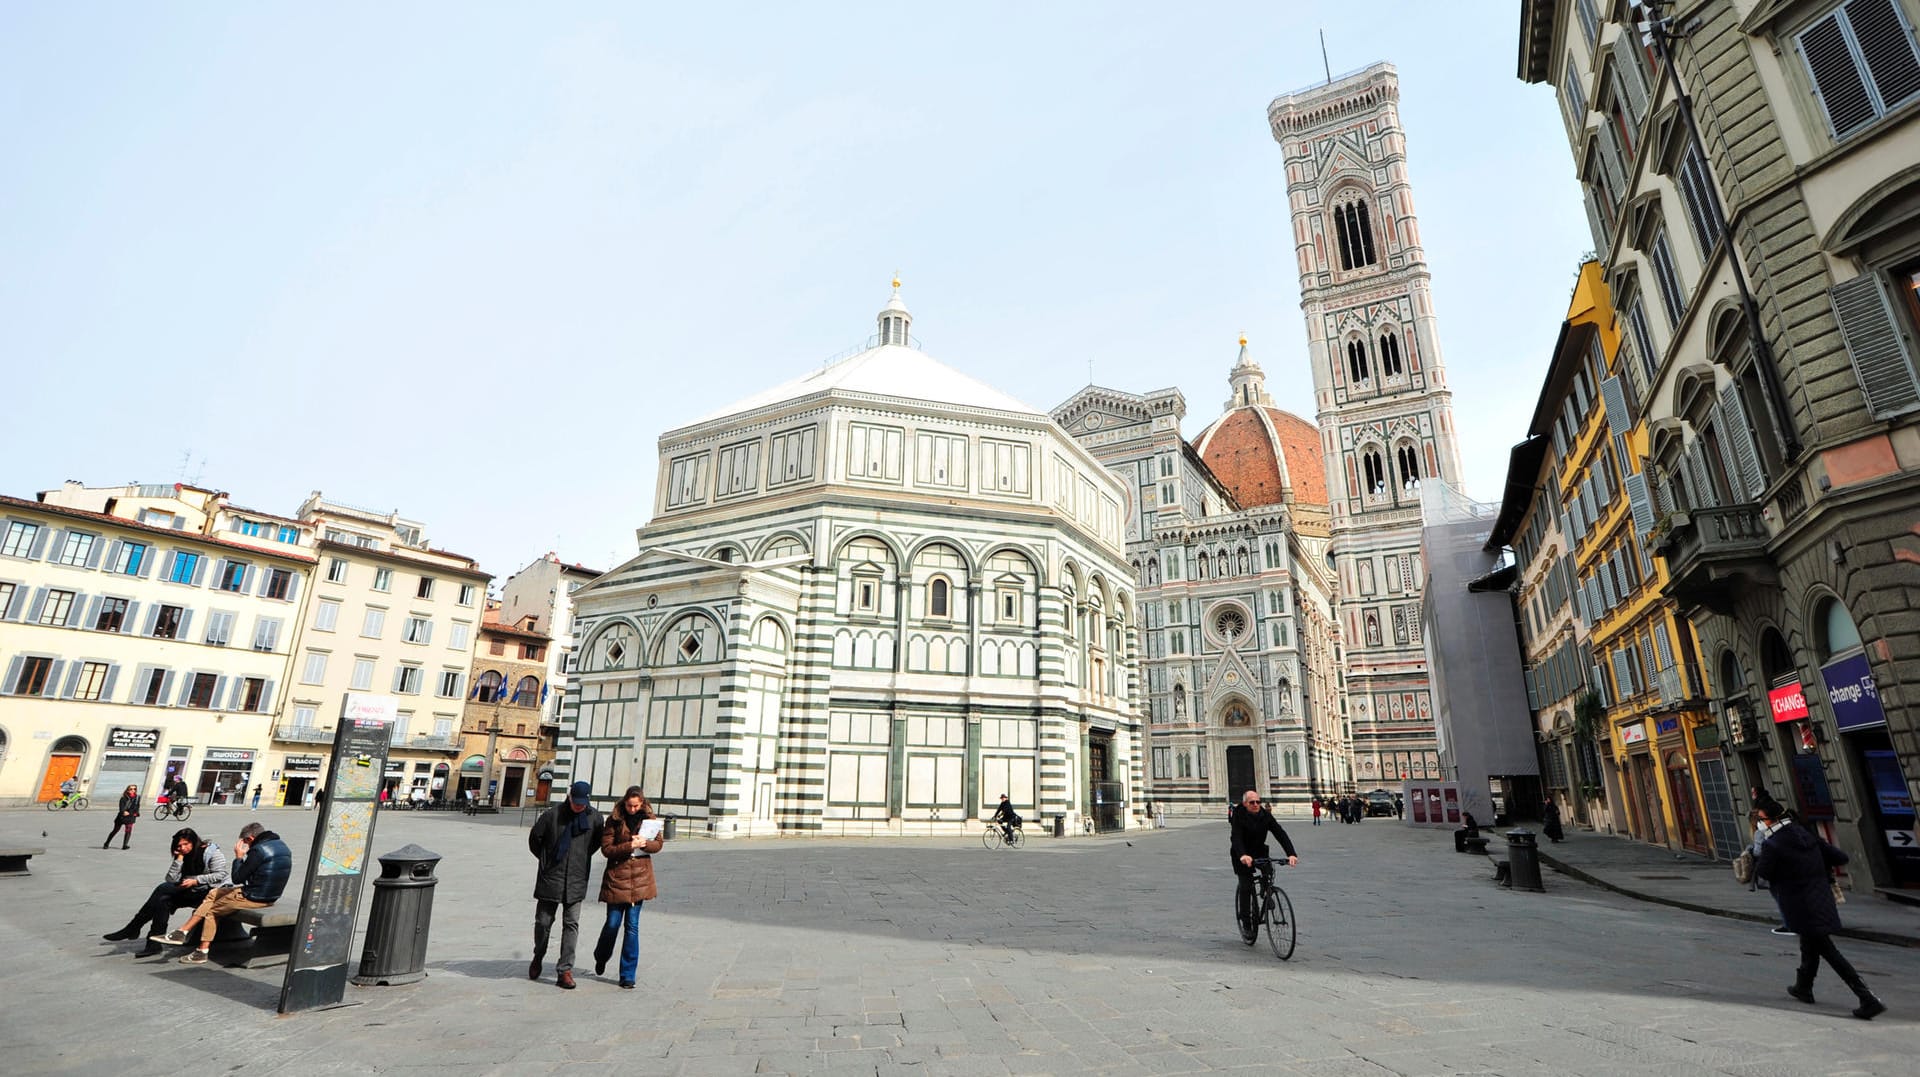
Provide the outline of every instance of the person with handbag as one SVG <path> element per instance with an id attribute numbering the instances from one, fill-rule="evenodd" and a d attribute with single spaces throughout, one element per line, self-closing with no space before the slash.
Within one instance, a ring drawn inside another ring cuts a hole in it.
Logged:
<path id="1" fill-rule="evenodd" d="M 140 813 L 140 801 L 138 788 L 134 785 L 128 785 L 120 798 L 113 828 L 102 845 L 102 849 L 109 848 L 112 838 L 116 835 L 122 835 L 123 849 L 130 849 L 130 840 L 132 831 Z"/>
<path id="2" fill-rule="evenodd" d="M 599 898 L 608 905 L 606 919 L 595 947 L 595 975 L 603 975 L 622 932 L 619 977 L 620 988 L 633 989 L 636 985 L 639 950 L 639 915 L 644 902 L 658 896 L 651 858 L 663 848 L 663 840 L 657 836 L 649 839 L 642 836 L 642 822 L 656 817 L 640 786 L 630 786 L 606 823 L 600 842 L 606 863 Z"/>
<path id="3" fill-rule="evenodd" d="M 1786 989 L 1790 996 L 1808 1005 L 1816 1002 L 1811 989 L 1822 958 L 1857 996 L 1859 1004 L 1852 1012 L 1857 1019 L 1870 1020 L 1887 1009 L 1834 944 L 1831 935 L 1842 927 L 1837 908 L 1834 869 L 1849 862 L 1847 854 L 1819 837 L 1809 827 L 1773 817 L 1778 805 L 1755 809 L 1767 824 L 1775 824 L 1762 843 L 1754 873 L 1768 882 L 1785 920 L 1786 928 L 1799 936 L 1800 961 L 1794 983 Z"/>

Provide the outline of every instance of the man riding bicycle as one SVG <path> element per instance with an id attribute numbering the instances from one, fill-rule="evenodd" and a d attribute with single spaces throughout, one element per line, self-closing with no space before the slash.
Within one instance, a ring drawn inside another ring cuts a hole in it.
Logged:
<path id="1" fill-rule="evenodd" d="M 1005 839 L 1011 844 L 1014 829 L 1022 824 L 1022 819 L 1012 807 L 1007 794 L 1001 794 L 998 807 L 991 818 L 993 822 L 1000 824 Z"/>
<path id="2" fill-rule="evenodd" d="M 1275 836 L 1285 850 L 1288 867 L 1297 865 L 1298 859 L 1295 849 L 1286 832 L 1262 803 L 1258 792 L 1250 789 L 1242 797 L 1240 806 L 1230 813 L 1232 867 L 1238 877 L 1236 909 L 1243 933 L 1251 937 L 1257 926 L 1250 932 L 1249 925 L 1254 904 L 1254 859 L 1270 857 L 1266 839 L 1268 834 Z"/>

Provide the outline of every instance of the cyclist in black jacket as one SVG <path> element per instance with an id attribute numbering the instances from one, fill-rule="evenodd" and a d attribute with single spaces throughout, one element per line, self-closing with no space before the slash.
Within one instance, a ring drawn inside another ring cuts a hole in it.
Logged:
<path id="1" fill-rule="evenodd" d="M 1011 843 L 1013 828 L 1021 826 L 1022 820 L 1018 813 L 1014 810 L 1007 795 L 1003 793 L 1000 797 L 999 804 L 992 818 L 993 822 L 1000 824 L 1005 839 Z"/>
<path id="2" fill-rule="evenodd" d="M 1244 793 L 1239 807 L 1230 816 L 1232 867 L 1238 877 L 1236 908 L 1244 932 L 1253 900 L 1254 858 L 1268 858 L 1270 854 L 1266 841 L 1268 833 L 1277 837 L 1286 854 L 1287 865 L 1294 866 L 1299 862 L 1296 851 L 1285 830 L 1263 805 L 1257 791 L 1251 789 Z"/>

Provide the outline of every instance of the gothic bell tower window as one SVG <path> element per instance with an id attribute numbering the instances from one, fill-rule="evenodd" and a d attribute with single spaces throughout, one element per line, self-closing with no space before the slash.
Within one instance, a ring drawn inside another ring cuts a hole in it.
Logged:
<path id="1" fill-rule="evenodd" d="M 1333 223 L 1342 270 L 1351 270 L 1377 264 L 1377 259 L 1368 206 L 1362 198 L 1333 207 Z"/>

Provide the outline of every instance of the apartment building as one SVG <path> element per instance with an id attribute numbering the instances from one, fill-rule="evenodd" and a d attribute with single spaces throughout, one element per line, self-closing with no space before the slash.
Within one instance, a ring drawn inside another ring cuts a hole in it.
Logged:
<path id="1" fill-rule="evenodd" d="M 470 789 L 482 801 L 502 807 L 518 807 L 525 803 L 545 803 L 553 789 L 552 765 L 558 731 L 557 724 L 544 721 L 551 692 L 546 677 L 552 639 L 531 627 L 538 617 L 528 614 L 517 624 L 501 623 L 499 610 L 492 610 L 481 623 L 471 669 L 471 682 L 461 724 L 463 741 L 458 793 L 463 797 Z"/>
<path id="2" fill-rule="evenodd" d="M 508 625 L 520 625 L 549 636 L 543 678 L 548 690 L 540 708 L 539 721 L 547 741 L 554 741 L 559 734 L 561 705 L 570 681 L 571 657 L 576 649 L 574 593 L 604 573 L 576 563 L 564 563 L 551 551 L 510 576 L 501 589 L 498 620 Z M 552 758 L 550 748 L 545 758 Z"/>
<path id="3" fill-rule="evenodd" d="M 394 797 L 407 797 L 417 787 L 438 801 L 451 795 L 454 766 L 462 745 L 460 726 L 476 632 L 483 616 L 490 577 L 470 558 L 432 547 L 420 522 L 329 500 L 316 491 L 301 504 L 296 517 L 312 534 L 317 563 L 312 599 L 297 631 L 285 719 L 273 729 L 269 766 L 280 773 L 269 793 L 275 803 L 299 804 L 320 786 L 338 715 L 348 692 L 395 695 L 401 700 L 384 778 Z"/>
<path id="4" fill-rule="evenodd" d="M 1668 572 L 1660 588 L 1687 620 L 1713 677 L 1711 711 L 1741 811 L 1748 786 L 1765 786 L 1853 856 L 1846 886 L 1920 893 L 1920 848 L 1913 847 L 1915 778 L 1920 772 L 1920 640 L 1909 601 L 1920 539 L 1920 171 L 1912 149 L 1920 139 L 1920 4 L 1913 0 L 1713 0 L 1692 4 L 1530 0 L 1521 5 L 1519 77 L 1555 87 L 1608 285 L 1623 331 L 1620 366 L 1631 425 L 1645 425 L 1646 506 L 1634 522 Z"/>
<path id="5" fill-rule="evenodd" d="M 297 521 L 232 506 L 223 492 L 172 484 L 93 488 L 71 482 L 31 500 L 0 496 L 0 711 L 0 805 L 50 800 L 64 779 L 75 776 L 101 801 L 132 784 L 149 798 L 169 772 L 180 774 L 202 803 L 240 803 L 254 785 L 265 784 L 270 730 L 282 707 L 295 631 L 308 599 L 314 561 L 307 528 Z"/>

